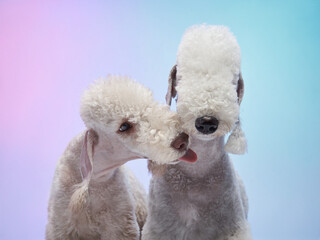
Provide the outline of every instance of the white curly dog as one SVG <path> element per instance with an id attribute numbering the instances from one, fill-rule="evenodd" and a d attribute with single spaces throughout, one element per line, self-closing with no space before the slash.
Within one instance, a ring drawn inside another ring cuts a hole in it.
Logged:
<path id="1" fill-rule="evenodd" d="M 125 162 L 138 158 L 148 158 L 160 164 L 174 162 L 178 159 L 189 161 L 195 161 L 195 154 L 187 150 L 188 140 L 188 135 L 182 133 L 176 112 L 170 112 L 169 106 L 162 106 L 154 102 L 151 91 L 139 84 L 125 77 L 111 77 L 107 80 L 101 80 L 91 86 L 83 95 L 81 107 L 81 116 L 88 129 L 72 140 L 57 164 L 49 201 L 46 240 L 88 239 L 115 240 L 136 240 L 140 238 L 140 231 L 146 219 L 147 211 L 145 191 L 135 177 L 122 166 Z M 182 156 L 187 152 L 186 156 Z"/>
<path id="2" fill-rule="evenodd" d="M 248 202 L 243 183 L 235 171 L 233 165 L 226 152 L 242 154 L 246 151 L 246 140 L 239 123 L 239 109 L 243 94 L 243 82 L 240 70 L 240 49 L 234 36 L 226 27 L 220 26 L 196 25 L 187 30 L 183 37 L 178 50 L 177 62 L 170 74 L 168 92 L 166 97 L 167 103 L 171 105 L 171 99 L 177 95 L 177 111 L 182 123 L 184 131 L 190 135 L 191 147 L 198 156 L 198 161 L 192 164 L 181 162 L 175 165 L 168 165 L 161 176 L 158 174 L 153 176 L 150 185 L 148 212 L 147 221 L 143 229 L 142 240 L 221 240 L 230 239 L 247 240 L 252 239 L 247 219 L 248 211 Z M 231 132 L 226 146 L 224 142 L 224 136 Z"/>

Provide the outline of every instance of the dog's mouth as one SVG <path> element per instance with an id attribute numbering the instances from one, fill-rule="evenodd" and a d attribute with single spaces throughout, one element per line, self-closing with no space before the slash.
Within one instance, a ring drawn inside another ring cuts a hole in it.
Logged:
<path id="1" fill-rule="evenodd" d="M 193 150 L 189 149 L 188 149 L 186 153 L 181 158 L 180 156 L 179 160 L 188 162 L 192 163 L 197 161 L 197 155 Z"/>

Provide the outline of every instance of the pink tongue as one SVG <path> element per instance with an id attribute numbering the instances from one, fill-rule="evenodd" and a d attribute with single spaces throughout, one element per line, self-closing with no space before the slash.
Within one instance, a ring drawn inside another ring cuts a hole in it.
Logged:
<path id="1" fill-rule="evenodd" d="M 193 162 L 197 161 L 197 156 L 195 152 L 190 149 L 189 148 L 185 155 L 178 159 L 180 160 L 188 162 Z"/>

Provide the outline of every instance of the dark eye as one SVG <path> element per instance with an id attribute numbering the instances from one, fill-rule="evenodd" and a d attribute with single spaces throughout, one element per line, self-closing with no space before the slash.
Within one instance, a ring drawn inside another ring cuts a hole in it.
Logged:
<path id="1" fill-rule="evenodd" d="M 132 127 L 128 122 L 124 122 L 120 127 L 119 130 L 120 132 L 124 132 L 128 130 Z"/>

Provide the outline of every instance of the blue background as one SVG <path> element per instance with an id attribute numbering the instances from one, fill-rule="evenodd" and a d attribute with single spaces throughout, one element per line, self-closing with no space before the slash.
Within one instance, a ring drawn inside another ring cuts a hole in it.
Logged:
<path id="1" fill-rule="evenodd" d="M 320 46 L 320 1 L 112 1 L 11 1 L 1 0 L 0 5 L 0 170 L 0 240 L 19 239 L 44 239 L 45 226 L 47 219 L 47 202 L 56 162 L 73 136 L 85 129 L 79 115 L 80 96 L 85 88 L 97 78 L 111 73 L 128 75 L 152 89 L 157 100 L 164 103 L 168 73 L 175 62 L 177 49 L 185 29 L 194 24 L 203 23 L 228 26 L 237 38 L 242 52 L 242 72 L 245 84 L 245 94 L 241 109 L 242 124 L 248 139 L 249 152 L 242 156 L 232 156 L 236 168 L 242 177 L 246 186 L 250 204 L 249 217 L 254 240 L 320 240 L 320 145 Z M 150 177 L 147 171 L 145 159 L 128 163 L 147 189 Z"/>

